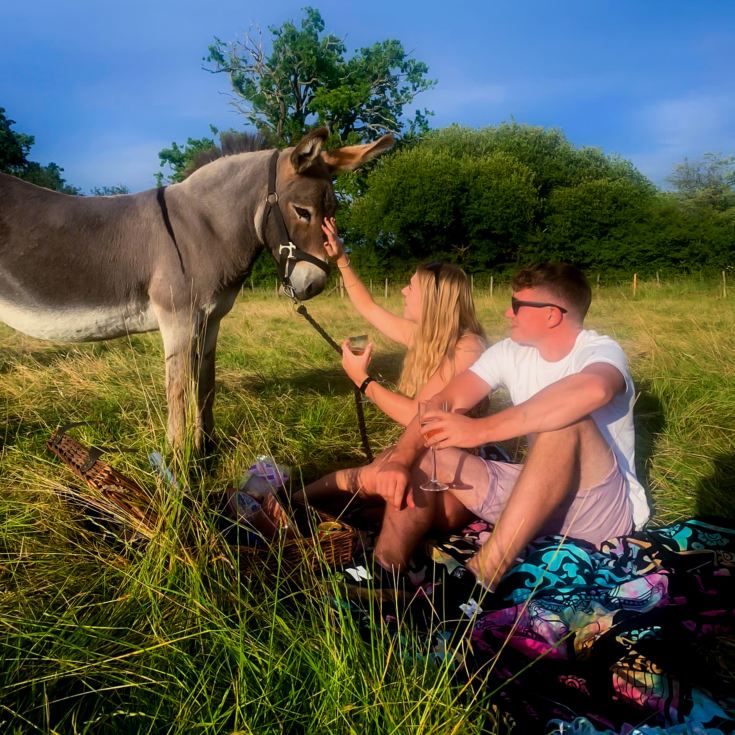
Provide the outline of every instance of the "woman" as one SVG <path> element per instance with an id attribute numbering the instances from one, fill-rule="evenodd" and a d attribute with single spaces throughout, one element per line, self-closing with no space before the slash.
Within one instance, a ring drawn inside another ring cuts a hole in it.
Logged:
<path id="1" fill-rule="evenodd" d="M 419 266 L 407 286 L 402 289 L 404 307 L 402 316 L 391 313 L 376 303 L 352 267 L 344 249 L 333 218 L 325 218 L 322 228 L 327 238 L 325 249 L 340 270 L 346 291 L 353 305 L 366 320 L 388 338 L 405 346 L 407 350 L 399 383 L 399 392 L 392 391 L 369 376 L 368 369 L 374 346 L 370 342 L 362 355 L 353 354 L 346 339 L 342 345 L 342 365 L 348 376 L 373 403 L 394 420 L 405 426 L 415 417 L 419 401 L 430 398 L 442 389 L 452 377 L 470 367 L 486 348 L 485 334 L 477 319 L 468 279 L 461 269 L 451 264 L 435 263 Z M 336 471 L 305 487 L 302 494 L 312 501 L 333 495 L 335 491 L 365 492 L 370 495 L 374 489 L 374 474 L 387 455 L 385 451 L 369 465 Z"/>

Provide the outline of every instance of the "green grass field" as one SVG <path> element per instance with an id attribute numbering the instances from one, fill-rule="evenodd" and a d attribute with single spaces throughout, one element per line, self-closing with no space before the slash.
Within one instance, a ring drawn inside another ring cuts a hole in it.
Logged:
<path id="1" fill-rule="evenodd" d="M 174 466 L 181 481 L 178 491 L 160 483 L 147 465 L 147 453 L 166 450 L 162 351 L 157 333 L 104 343 L 70 346 L 33 341 L 0 325 L 0 514 L 0 618 L 3 666 L 0 675 L 0 732 L 49 733 L 474 733 L 506 730 L 487 688 L 452 685 L 452 663 L 432 664 L 409 635 L 394 637 L 376 621 L 366 642 L 352 619 L 329 602 L 330 585 L 304 569 L 296 589 L 278 573 L 265 574 L 262 568 L 239 569 L 231 551 L 216 533 L 209 508 L 226 487 L 236 483 L 257 454 L 269 453 L 307 478 L 362 459 L 351 389 L 334 353 L 285 300 L 269 293 L 245 291 L 223 324 L 218 353 L 216 417 L 220 444 L 216 462 Z M 596 292 L 587 326 L 614 336 L 627 351 L 637 386 L 638 468 L 651 492 L 656 524 L 700 514 L 733 515 L 735 474 L 735 298 L 723 298 L 719 284 L 682 281 L 666 285 L 640 283 L 634 299 L 629 288 L 603 288 Z M 55 428 L 70 421 L 89 421 L 74 434 L 86 443 L 132 449 L 109 460 L 152 492 L 158 519 L 155 539 L 144 549 L 112 545 L 79 524 L 57 491 L 76 480 L 43 446 Z M 309 303 L 310 312 L 337 338 L 367 330 L 345 301 L 335 294 Z M 494 297 L 477 292 L 478 310 L 492 340 L 504 336 L 508 288 L 496 288 Z M 386 446 L 398 435 L 398 429 L 368 405 L 365 412 L 374 449 Z M 386 381 L 396 380 L 402 354 L 378 338 L 374 369 Z M 397 289 L 387 306 L 400 310 Z"/>

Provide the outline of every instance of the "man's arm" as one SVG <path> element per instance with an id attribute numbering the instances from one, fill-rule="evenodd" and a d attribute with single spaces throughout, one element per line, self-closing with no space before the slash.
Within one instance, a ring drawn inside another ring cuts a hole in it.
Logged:
<path id="1" fill-rule="evenodd" d="M 406 494 L 411 466 L 426 445 L 424 438 L 420 431 L 417 415 L 407 426 L 405 431 L 391 451 L 391 455 L 378 472 L 376 476 L 376 490 L 387 502 L 391 503 L 397 508 L 401 508 L 405 502 L 408 506 L 413 506 L 413 500 L 410 494 Z M 490 392 L 488 384 L 475 374 L 468 370 L 454 377 L 432 400 L 439 405 L 445 400 L 451 410 L 469 410 Z"/>
<path id="2" fill-rule="evenodd" d="M 581 372 L 564 378 L 543 389 L 526 401 L 484 418 L 474 419 L 455 413 L 449 415 L 427 414 L 429 418 L 437 418 L 432 423 L 432 430 L 439 429 L 427 443 L 440 448 L 454 447 L 469 448 L 489 442 L 501 441 L 521 436 L 560 429 L 572 424 L 610 402 L 615 395 L 625 391 L 625 379 L 617 368 L 607 363 L 594 363 L 585 367 Z"/>
<path id="3" fill-rule="evenodd" d="M 535 396 L 524 404 L 535 410 L 540 406 L 549 406 L 550 415 L 529 424 L 529 419 L 511 417 L 510 426 L 512 420 L 522 421 L 524 425 L 532 425 L 531 432 L 550 432 L 546 435 L 551 444 L 547 443 L 540 456 L 531 452 L 523 471 L 495 527 L 494 533 L 467 565 L 483 585 L 494 588 L 516 558 L 537 534 L 547 520 L 567 499 L 578 481 L 578 468 L 570 456 L 567 461 L 559 460 L 569 448 L 564 434 L 555 439 L 554 431 L 570 425 L 609 402 L 615 394 L 625 389 L 625 382 L 621 373 L 610 364 L 597 363 L 587 367 L 579 374 L 562 380 L 546 389 L 552 396 L 535 403 Z M 572 404 L 567 407 L 561 405 L 564 397 Z M 525 477 L 526 471 L 531 471 L 534 480 Z M 552 391 L 556 386 L 562 386 L 560 391 Z M 580 395 L 581 391 L 589 391 L 589 395 Z M 553 473 L 547 471 L 552 465 Z"/>

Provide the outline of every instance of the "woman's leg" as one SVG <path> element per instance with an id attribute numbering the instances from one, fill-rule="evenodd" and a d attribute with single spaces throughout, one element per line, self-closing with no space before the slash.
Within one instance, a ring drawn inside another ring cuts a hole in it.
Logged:
<path id="1" fill-rule="evenodd" d="M 389 448 L 378 455 L 371 464 L 334 471 L 305 486 L 303 490 L 293 494 L 296 500 L 307 499 L 311 502 L 317 502 L 334 497 L 341 492 L 347 492 L 353 494 L 361 493 L 367 496 L 375 495 L 375 474 L 391 452 L 393 448 Z"/>
<path id="2" fill-rule="evenodd" d="M 330 498 L 340 492 L 357 493 L 360 489 L 359 478 L 360 470 L 365 467 L 355 467 L 334 471 L 307 485 L 293 496 L 298 500 L 306 498 L 311 502 L 317 502 L 323 499 Z"/>

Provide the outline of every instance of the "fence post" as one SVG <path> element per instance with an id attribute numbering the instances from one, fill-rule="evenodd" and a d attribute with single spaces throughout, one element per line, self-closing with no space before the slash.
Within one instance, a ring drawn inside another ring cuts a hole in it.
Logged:
<path id="1" fill-rule="evenodd" d="M 370 278 L 369 283 L 369 290 L 372 295 L 373 292 L 373 282 L 372 278 Z"/>
<path id="2" fill-rule="evenodd" d="M 656 274 L 656 282 L 658 287 L 660 287 L 660 283 L 659 272 L 657 269 Z"/>
<path id="3" fill-rule="evenodd" d="M 727 298 L 727 292 L 726 273 L 724 269 L 722 272 L 722 280 L 723 294 L 723 298 Z"/>
<path id="4" fill-rule="evenodd" d="M 600 285 L 600 274 L 598 271 L 596 278 L 596 287 L 599 291 Z"/>
<path id="5" fill-rule="evenodd" d="M 278 284 L 279 286 L 278 280 L 276 277 L 275 282 L 275 293 L 277 297 L 279 295 Z"/>
<path id="6" fill-rule="evenodd" d="M 339 286 L 340 298 L 344 298 L 344 280 L 342 276 L 340 276 L 339 281 Z"/>
<path id="7" fill-rule="evenodd" d="M 492 274 L 490 277 L 490 294 L 491 298 L 493 296 L 494 284 L 494 277 Z"/>
<path id="8" fill-rule="evenodd" d="M 386 276 L 385 281 L 385 290 L 384 295 L 387 300 L 388 296 L 388 279 Z"/>
<path id="9" fill-rule="evenodd" d="M 471 274 L 471 293 L 474 294 L 474 274 Z"/>
<path id="10" fill-rule="evenodd" d="M 633 297 L 637 296 L 636 295 L 637 289 L 637 273 L 634 273 L 633 278 L 633 284 L 632 288 L 633 292 Z"/>
<path id="11" fill-rule="evenodd" d="M 254 291 L 254 287 L 253 278 L 251 274 L 250 279 L 250 286 L 251 292 Z"/>

